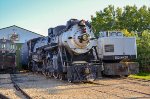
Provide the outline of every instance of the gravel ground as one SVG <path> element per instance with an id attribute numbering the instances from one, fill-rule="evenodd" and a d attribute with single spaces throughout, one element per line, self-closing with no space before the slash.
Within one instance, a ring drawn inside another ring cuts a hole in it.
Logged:
<path id="1" fill-rule="evenodd" d="M 150 82 L 142 82 L 131 80 L 129 81 L 125 79 L 121 79 L 115 78 L 117 79 L 105 78 L 94 81 L 94 83 L 69 83 L 66 81 L 59 81 L 61 80 L 47 78 L 42 75 L 29 73 L 23 73 L 21 74 L 16 74 L 16 76 L 15 80 L 20 87 L 30 96 L 35 99 L 114 99 L 129 98 L 133 99 L 134 98 L 138 98 L 142 99 L 145 98 L 150 99 Z M 10 97 L 14 99 L 20 98 L 16 94 L 14 90 L 13 92 L 13 88 L 12 86 L 8 87 L 7 85 L 9 84 L 3 84 L 5 85 L 4 87 L 1 83 L 4 80 L 0 79 L 0 91 L 3 94 L 8 96 L 12 96 Z M 8 75 L 7 75 L 9 79 L 10 76 Z M 8 81 L 5 82 L 9 82 L 9 80 Z M 9 92 L 10 90 L 10 94 Z"/>
<path id="2" fill-rule="evenodd" d="M 20 99 L 20 96 L 17 92 L 13 86 L 13 84 L 11 82 L 10 75 L 8 74 L 0 74 L 0 93 L 12 99 Z"/>

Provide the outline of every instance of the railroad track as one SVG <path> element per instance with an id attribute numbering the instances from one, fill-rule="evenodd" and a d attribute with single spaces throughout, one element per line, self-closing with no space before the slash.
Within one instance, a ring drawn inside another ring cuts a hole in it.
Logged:
<path id="1" fill-rule="evenodd" d="M 112 96 L 114 96 L 120 98 L 125 98 L 120 95 L 113 93 L 109 93 L 109 91 L 105 91 L 97 89 L 94 88 L 94 87 L 98 88 L 99 87 L 108 87 L 115 86 L 115 88 L 119 89 L 124 91 L 131 92 L 144 95 L 147 97 L 140 97 L 143 98 L 150 98 L 150 93 L 147 93 L 139 91 L 126 88 L 121 86 L 121 84 L 104 84 L 96 82 L 83 82 L 86 83 L 94 85 L 97 85 L 95 86 L 93 86 L 93 88 L 90 88 L 93 92 L 94 91 L 102 93 L 108 94 Z M 131 82 L 132 81 L 128 81 L 128 78 L 124 79 L 120 79 L 122 80 L 126 80 L 131 83 Z M 144 79 L 144 81 L 140 80 L 142 82 L 148 82 L 150 81 L 145 81 Z M 148 85 L 143 85 L 140 83 L 136 83 L 142 85 L 142 86 L 146 86 Z M 130 79 L 130 80 L 134 81 L 136 79 Z M 134 85 L 135 83 L 136 82 L 132 82 Z"/>
<path id="2" fill-rule="evenodd" d="M 129 78 L 122 78 L 122 80 L 123 80 L 130 83 L 135 84 L 137 84 L 143 86 L 150 86 L 150 80 L 145 80 L 132 78 L 127 77 Z"/>
<path id="3" fill-rule="evenodd" d="M 108 77 L 104 77 L 107 79 L 111 79 L 109 80 L 114 79 L 116 79 L 125 81 L 133 84 L 137 84 L 143 86 L 150 86 L 150 80 L 139 79 L 127 77 L 118 77 L 120 78 L 116 77 L 110 77 L 112 78 Z"/>
<path id="4" fill-rule="evenodd" d="M 150 82 L 150 80 L 147 80 L 135 78 L 128 77 L 127 79 L 134 80 L 142 82 Z"/>
<path id="5" fill-rule="evenodd" d="M 14 79 L 15 77 L 15 75 L 14 74 L 10 74 L 11 80 L 14 87 L 20 94 L 21 92 L 21 95 L 27 99 L 32 99 L 28 94 L 21 89 Z"/>
<path id="6" fill-rule="evenodd" d="M 130 79 L 126 78 L 117 78 L 119 82 L 118 83 L 114 83 L 116 80 L 111 83 L 109 83 L 109 80 L 110 79 L 111 82 L 112 78 L 106 79 L 107 82 L 108 80 L 108 83 L 106 83 L 102 81 L 101 80 L 105 80 L 105 79 L 106 78 L 99 80 L 98 81 L 90 82 L 76 83 L 72 83 L 72 85 L 78 85 L 76 86 L 70 87 L 63 90 L 69 90 L 76 89 L 74 90 L 83 89 L 87 92 L 95 95 L 95 96 L 100 95 L 101 95 L 101 98 L 108 98 L 109 96 L 113 98 L 126 98 L 124 97 L 129 98 L 131 96 L 131 98 L 145 98 L 149 99 L 150 97 L 150 93 L 147 91 L 142 91 L 138 89 L 134 89 L 129 87 L 124 87 L 131 83 L 130 87 L 131 86 L 133 85 L 131 84 L 135 84 L 133 78 L 131 81 L 127 81 Z M 12 84 L 15 86 L 17 83 L 17 86 L 21 89 L 18 85 L 18 79 L 19 81 L 18 77 L 21 77 L 14 74 L 11 74 Z M 24 91 L 22 92 L 21 92 L 17 90 L 19 88 L 14 88 L 18 91 L 15 92 L 19 93 L 19 92 L 25 97 L 28 99 L 31 99 L 31 97 L 28 97 L 24 95 Z M 136 86 L 142 85 L 137 83 L 136 84 Z M 127 94 L 128 93 L 134 94 L 132 95 Z M 63 82 L 68 83 L 67 81 L 63 81 Z M 143 81 L 144 84 L 144 82 L 148 83 L 147 81 Z M 136 80 L 135 80 L 135 82 L 139 82 Z M 58 91 L 59 93 L 59 89 L 58 87 Z M 43 74 L 42 77 L 44 77 Z M 128 95 L 126 96 L 125 96 L 126 94 Z M 60 82 L 62 81 L 57 81 Z M 90 84 L 92 85 L 87 85 Z M 40 76 L 39 74 L 38 76 Z M 145 87 L 147 87 L 146 85 Z"/>
<path id="7" fill-rule="evenodd" d="M 2 94 L 0 94 L 0 99 L 10 99 L 8 97 Z"/>
<path id="8" fill-rule="evenodd" d="M 118 98 L 124 98 L 124 97 L 122 97 L 121 95 L 118 95 L 114 93 L 111 93 L 107 91 L 100 90 L 98 89 L 100 87 L 112 86 L 112 85 L 105 85 L 106 84 L 96 83 L 96 82 L 82 82 L 85 83 L 82 85 L 83 86 L 83 89 L 85 87 L 85 88 L 88 88 L 88 89 L 91 90 L 92 93 L 94 91 L 95 92 L 103 93 L 108 95 L 114 96 Z M 92 84 L 92 85 L 96 85 L 96 86 L 91 86 L 91 88 L 89 89 L 89 87 L 87 87 L 84 84 Z M 97 89 L 95 89 L 96 87 Z M 114 85 L 114 84 L 113 84 Z M 115 85 L 116 85 L 116 84 Z M 105 97 L 104 97 L 105 98 Z"/>

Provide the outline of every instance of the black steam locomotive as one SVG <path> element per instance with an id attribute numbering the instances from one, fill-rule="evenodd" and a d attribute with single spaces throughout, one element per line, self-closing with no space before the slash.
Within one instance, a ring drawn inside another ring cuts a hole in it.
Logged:
<path id="1" fill-rule="evenodd" d="M 63 80 L 61 79 L 66 79 L 70 82 L 86 81 L 93 80 L 98 77 L 101 76 L 102 66 L 99 64 L 101 63 L 99 59 L 98 58 L 98 54 L 96 48 L 96 40 L 94 35 L 91 29 L 91 27 L 88 21 L 82 20 L 72 19 L 68 21 L 66 25 L 61 25 L 54 28 L 49 28 L 47 37 L 41 37 L 30 40 L 26 42 L 23 46 L 21 51 L 22 63 L 24 68 L 29 69 L 35 72 L 41 72 L 47 76 L 57 78 Z"/>
<path id="2" fill-rule="evenodd" d="M 3 72 L 1 73 L 6 72 L 14 72 L 16 67 L 16 46 L 14 42 L 10 40 L 6 39 L 2 38 L 4 39 L 0 39 L 0 72 Z"/>

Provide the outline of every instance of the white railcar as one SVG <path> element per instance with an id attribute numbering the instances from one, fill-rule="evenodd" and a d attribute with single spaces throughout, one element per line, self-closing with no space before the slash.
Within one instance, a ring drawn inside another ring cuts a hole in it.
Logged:
<path id="1" fill-rule="evenodd" d="M 100 35 L 98 39 L 98 51 L 99 57 L 103 59 L 103 60 L 107 60 L 108 62 L 108 60 L 112 61 L 113 60 L 117 60 L 119 61 L 123 59 L 135 59 L 137 57 L 137 53 L 136 38 L 134 37 L 123 37 L 123 33 L 121 32 L 114 31 L 112 32 L 100 32 Z"/>
<path id="2" fill-rule="evenodd" d="M 99 58 L 103 61 L 104 65 L 104 74 L 107 75 L 127 75 L 137 73 L 139 71 L 138 68 L 138 63 L 134 62 L 128 62 L 130 61 L 137 58 L 137 53 L 136 38 L 134 37 L 124 37 L 122 32 L 118 31 L 105 31 L 98 34 L 100 34 L 99 36 L 97 45 L 98 53 Z M 124 62 L 125 61 L 127 62 Z"/>

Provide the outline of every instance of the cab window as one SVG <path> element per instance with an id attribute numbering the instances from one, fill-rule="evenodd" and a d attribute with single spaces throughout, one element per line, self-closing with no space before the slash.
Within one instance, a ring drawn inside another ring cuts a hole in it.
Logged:
<path id="1" fill-rule="evenodd" d="M 3 44 L 2 42 L 1 48 L 4 49 L 6 48 L 6 44 Z"/>
<path id="2" fill-rule="evenodd" d="M 112 32 L 111 35 L 111 36 L 115 37 L 116 36 L 116 32 Z"/>
<path id="3" fill-rule="evenodd" d="M 118 32 L 117 34 L 118 36 L 122 36 L 122 32 Z"/>
<path id="4" fill-rule="evenodd" d="M 13 49 L 15 49 L 15 45 L 13 44 L 11 44 L 10 48 Z"/>

